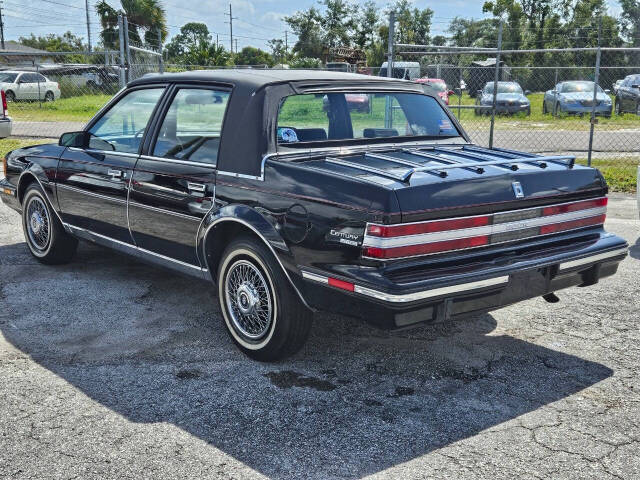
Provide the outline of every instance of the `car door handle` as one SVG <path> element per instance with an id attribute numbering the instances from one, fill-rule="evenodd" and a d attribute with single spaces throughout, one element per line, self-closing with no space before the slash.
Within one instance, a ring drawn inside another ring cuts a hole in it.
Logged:
<path id="1" fill-rule="evenodd" d="M 113 178 L 122 178 L 122 171 L 120 170 L 115 170 L 109 169 L 107 173 L 110 176 Z"/>
<path id="2" fill-rule="evenodd" d="M 205 192 L 205 186 L 206 185 L 197 183 L 187 182 L 187 184 L 188 190 L 196 192 L 203 193 Z"/>

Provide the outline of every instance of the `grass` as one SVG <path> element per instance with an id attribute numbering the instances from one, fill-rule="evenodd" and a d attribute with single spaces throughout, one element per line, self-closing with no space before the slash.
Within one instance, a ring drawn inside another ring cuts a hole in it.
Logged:
<path id="1" fill-rule="evenodd" d="M 9 116 L 16 121 L 62 121 L 85 122 L 89 120 L 113 96 L 104 94 L 95 94 L 66 98 L 62 98 L 52 102 L 31 102 L 21 101 L 10 103 L 8 106 Z"/>
<path id="2" fill-rule="evenodd" d="M 640 164 L 640 160 L 628 158 L 605 158 L 601 159 L 592 159 L 592 166 L 599 169 L 603 174 L 609 185 L 611 191 L 627 193 L 634 193 L 637 188 L 637 169 Z M 15 149 L 31 145 L 45 143 L 49 143 L 51 140 L 39 139 L 28 139 L 9 138 L 5 139 L 0 139 L 0 156 L 3 157 L 8 152 Z M 586 159 L 577 159 L 577 163 L 584 165 L 587 163 Z"/>
<path id="3" fill-rule="evenodd" d="M 627 193 L 634 193 L 637 189 L 637 169 L 640 164 L 640 160 L 633 158 L 614 158 L 592 159 L 592 167 L 598 168 L 606 179 L 611 191 Z M 588 164 L 586 159 L 577 159 L 577 163 L 584 165 Z"/>

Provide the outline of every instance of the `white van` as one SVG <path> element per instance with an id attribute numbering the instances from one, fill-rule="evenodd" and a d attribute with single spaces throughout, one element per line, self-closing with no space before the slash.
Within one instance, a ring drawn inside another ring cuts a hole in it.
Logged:
<path id="1" fill-rule="evenodd" d="M 393 72 L 392 76 L 395 78 L 410 80 L 414 80 L 420 77 L 420 66 L 419 62 L 393 61 Z M 387 66 L 388 62 L 384 62 L 380 69 L 379 76 L 383 77 L 387 77 Z"/>

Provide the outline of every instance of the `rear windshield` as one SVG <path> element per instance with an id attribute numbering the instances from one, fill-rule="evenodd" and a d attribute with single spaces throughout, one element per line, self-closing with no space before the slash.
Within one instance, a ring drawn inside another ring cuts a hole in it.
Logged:
<path id="1" fill-rule="evenodd" d="M 459 132 L 447 114 L 433 97 L 416 93 L 352 93 L 307 94 L 288 96 L 283 102 L 278 115 L 277 128 L 278 144 L 292 146 L 299 143 L 356 140 L 361 139 L 409 137 L 432 137 L 436 138 L 459 136 Z"/>

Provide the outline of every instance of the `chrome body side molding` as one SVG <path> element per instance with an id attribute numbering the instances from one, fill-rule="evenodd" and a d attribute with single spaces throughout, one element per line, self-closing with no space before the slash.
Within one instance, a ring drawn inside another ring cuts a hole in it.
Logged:
<path id="1" fill-rule="evenodd" d="M 160 265 L 200 279 L 210 280 L 207 269 L 171 258 L 112 238 L 91 231 L 83 228 L 77 227 L 67 223 L 63 223 L 64 228 L 70 233 L 80 238 L 91 241 L 96 243 L 136 257 L 154 264 Z"/>
<path id="2" fill-rule="evenodd" d="M 443 296 L 463 293 L 489 287 L 497 287 L 505 285 L 509 282 L 509 275 L 497 277 L 471 282 L 425 290 L 417 292 L 405 294 L 392 294 L 358 285 L 354 285 L 354 292 L 358 294 L 373 298 L 385 302 L 398 304 L 430 299 Z M 305 279 L 324 284 L 329 285 L 329 277 L 317 274 L 307 271 L 303 271 L 302 274 Z"/>

